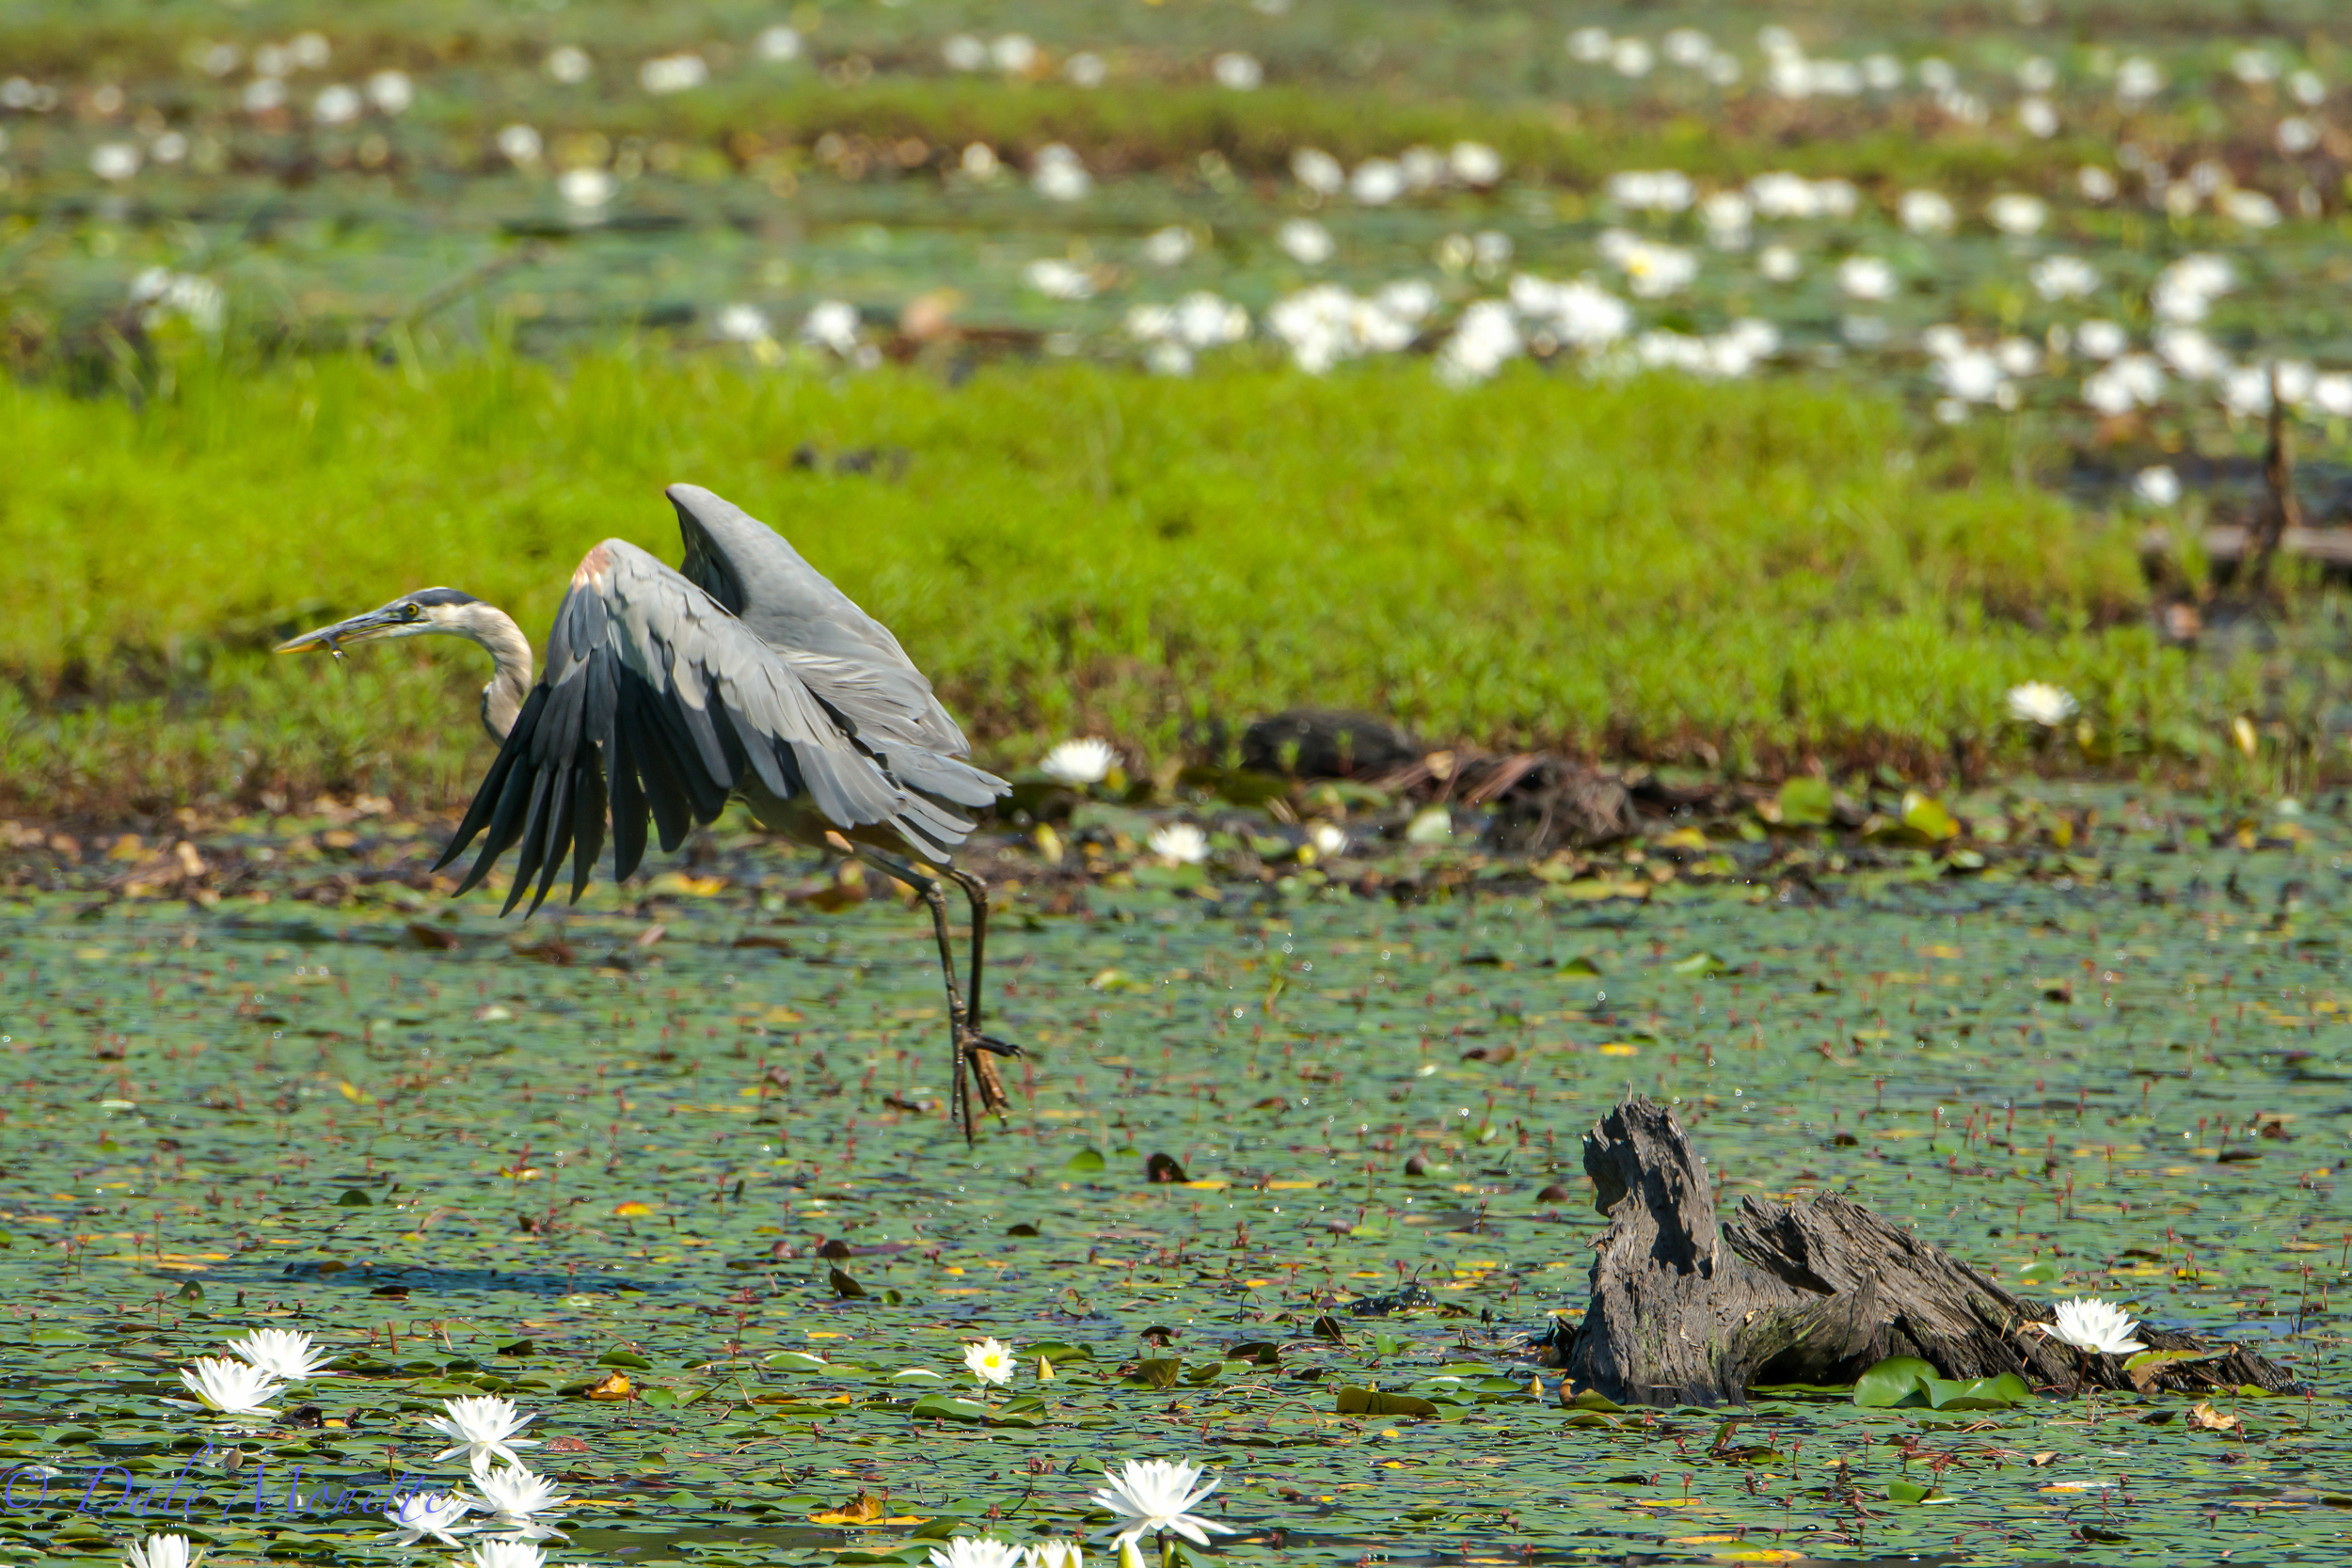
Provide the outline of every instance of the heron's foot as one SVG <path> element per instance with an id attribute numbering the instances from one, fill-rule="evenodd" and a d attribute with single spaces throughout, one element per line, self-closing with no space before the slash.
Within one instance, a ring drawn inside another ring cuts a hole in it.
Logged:
<path id="1" fill-rule="evenodd" d="M 959 1032 L 957 1053 L 961 1067 L 969 1071 L 974 1094 L 982 1112 L 1000 1116 L 1009 1107 L 1009 1096 L 1003 1085 L 995 1058 L 1022 1054 L 1019 1047 L 966 1028 Z"/>

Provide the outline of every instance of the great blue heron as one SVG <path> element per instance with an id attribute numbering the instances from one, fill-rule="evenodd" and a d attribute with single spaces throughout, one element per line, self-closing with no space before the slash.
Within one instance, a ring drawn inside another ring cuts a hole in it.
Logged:
<path id="1" fill-rule="evenodd" d="M 621 539 L 607 539 L 587 552 L 554 616 L 546 673 L 533 686 L 531 645 L 508 615 L 452 588 L 428 589 L 281 643 L 279 652 L 341 649 L 370 641 L 438 634 L 468 638 L 491 653 L 496 673 L 482 694 L 482 721 L 502 747 L 436 869 L 451 864 L 479 835 L 483 846 L 457 892 L 473 889 L 509 847 L 520 847 L 503 912 L 544 902 L 570 851 L 574 902 L 589 885 L 610 814 L 616 881 L 640 865 L 649 816 L 666 851 L 740 797 L 762 824 L 799 842 L 852 854 L 919 892 L 930 907 L 947 998 L 952 1049 L 951 1111 L 973 1136 L 972 1091 L 992 1113 L 1008 1102 L 991 1056 L 1019 1050 L 979 1030 L 988 893 L 981 879 L 952 864 L 952 852 L 975 826 L 961 810 L 984 807 L 1009 791 L 1006 782 L 968 764 L 969 743 L 892 634 L 816 570 L 780 534 L 710 491 L 681 483 L 668 489 L 685 541 L 682 571 Z M 914 860 L 938 868 L 965 891 L 972 920 L 969 995 L 959 990 L 945 888 Z"/>

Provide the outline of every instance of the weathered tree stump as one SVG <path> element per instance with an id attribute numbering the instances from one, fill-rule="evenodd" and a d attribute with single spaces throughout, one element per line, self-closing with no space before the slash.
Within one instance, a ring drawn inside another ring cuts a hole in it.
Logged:
<path id="1" fill-rule="evenodd" d="M 1919 1356 L 1948 1379 L 1970 1380 L 2014 1372 L 2034 1386 L 2134 1387 L 2119 1355 L 2089 1357 L 2026 1326 L 2054 1321 L 2049 1306 L 2021 1300 L 1979 1271 L 1866 1209 L 1836 1196 L 1786 1204 L 1745 1198 L 1733 1223 L 1720 1226 L 1703 1163 L 1670 1110 L 1638 1096 L 1615 1107 L 1583 1140 L 1583 1165 L 1595 1184 L 1595 1205 L 1612 1223 L 1595 1244 L 1591 1301 L 1563 1357 L 1571 1393 L 1590 1390 L 1626 1405 L 1741 1403 L 1756 1384 L 1848 1384 L 1887 1355 Z M 2251 1384 L 2274 1392 L 2297 1386 L 2287 1370 L 2243 1349 L 2140 1325 L 2136 1336 L 2152 1350 L 2194 1352 L 2211 1357 L 2142 1370 L 2137 1387 L 2193 1391 Z"/>

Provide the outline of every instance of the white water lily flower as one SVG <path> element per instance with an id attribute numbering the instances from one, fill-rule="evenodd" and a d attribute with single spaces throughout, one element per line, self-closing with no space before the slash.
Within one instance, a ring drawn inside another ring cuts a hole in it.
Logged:
<path id="1" fill-rule="evenodd" d="M 1057 142 L 1041 149 L 1032 163 L 1032 188 L 1048 199 L 1068 202 L 1083 199 L 1091 190 L 1091 177 L 1075 151 L 1065 144 Z"/>
<path id="2" fill-rule="evenodd" d="M 537 1521 L 533 1515 L 558 1508 L 571 1499 L 558 1493 L 554 1481 L 516 1465 L 482 1472 L 473 1479 L 478 1496 L 467 1497 L 470 1507 L 491 1515 L 490 1528 L 526 1540 L 568 1539 L 562 1531 Z"/>
<path id="3" fill-rule="evenodd" d="M 982 1387 L 1009 1385 L 1016 1366 L 1011 1348 L 992 1337 L 966 1346 L 963 1353 L 963 1363 Z"/>
<path id="4" fill-rule="evenodd" d="M 539 1446 L 538 1440 L 521 1439 L 516 1435 L 534 1416 L 521 1414 L 511 1401 L 497 1395 L 443 1400 L 445 1416 L 426 1418 L 424 1424 L 453 1440 L 453 1445 L 435 1456 L 436 1463 L 463 1454 L 477 1477 L 485 1471 L 493 1459 L 501 1459 L 510 1465 L 522 1465 L 517 1449 Z"/>
<path id="5" fill-rule="evenodd" d="M 2029 1325 L 2070 1346 L 2093 1354 L 2125 1354 L 2147 1348 L 2131 1335 L 2137 1323 L 2122 1307 L 2094 1297 L 2081 1297 L 2057 1304 L 2055 1325 Z"/>
<path id="6" fill-rule="evenodd" d="M 1303 148 L 1293 154 L 1292 172 L 1302 185 L 1321 196 L 1335 195 L 1345 186 L 1346 175 L 1343 166 L 1329 153 L 1311 148 Z"/>
<path id="7" fill-rule="evenodd" d="M 2048 205 L 2037 197 L 2012 192 L 1996 195 L 1987 205 L 1986 214 L 1988 220 L 2003 232 L 2021 237 L 2034 234 L 2043 227 L 2048 217 Z"/>
<path id="8" fill-rule="evenodd" d="M 1084 1556 L 1080 1543 L 1069 1540 L 1050 1539 L 1025 1548 L 1024 1553 L 1025 1568 L 1084 1568 Z"/>
<path id="9" fill-rule="evenodd" d="M 1254 90 L 1263 83 L 1263 71 L 1260 62 L 1252 55 L 1240 52 L 1231 52 L 1218 55 L 1213 62 L 1213 74 L 1217 83 L 1230 90 L 1242 91 Z"/>
<path id="10" fill-rule="evenodd" d="M 2074 716 L 2080 705 L 2072 694 L 2048 683 L 2033 681 L 2011 688 L 2005 698 L 2011 719 L 2054 729 Z"/>
<path id="11" fill-rule="evenodd" d="M 1206 834 L 1196 825 L 1176 821 L 1157 827 L 1148 836 L 1148 848 L 1167 863 L 1172 865 L 1199 864 L 1208 857 L 1209 846 Z"/>
<path id="12" fill-rule="evenodd" d="M 182 1380 L 202 1408 L 226 1416 L 275 1416 L 278 1412 L 266 1402 L 281 1391 L 283 1385 L 269 1373 L 243 1360 L 205 1356 L 179 1372 Z"/>
<path id="13" fill-rule="evenodd" d="M 1482 143 L 1466 141 L 1455 144 L 1448 154 L 1448 164 L 1454 177 L 1469 186 L 1491 186 L 1502 179 L 1504 166 L 1501 153 Z"/>
<path id="14" fill-rule="evenodd" d="M 687 90 L 703 85 L 708 78 L 708 66 L 699 55 L 689 52 L 671 55 L 649 58 L 642 63 L 639 73 L 640 85 L 649 93 L 666 95 Z"/>
<path id="15" fill-rule="evenodd" d="M 1330 260 L 1336 248 L 1333 240 L 1323 225 L 1308 218 L 1292 218 L 1281 224 L 1277 232 L 1277 244 L 1293 260 L 1303 265 L 1315 266 Z"/>
<path id="16" fill-rule="evenodd" d="M 452 1568 L 543 1568 L 545 1558 L 543 1550 L 533 1543 L 526 1541 L 492 1540 L 475 1545 L 466 1558 L 453 1560 Z"/>
<path id="17" fill-rule="evenodd" d="M 982 1537 L 951 1537 L 941 1546 L 933 1547 L 928 1555 L 931 1568 L 1022 1568 L 1027 1554 L 1018 1545 Z"/>
<path id="18" fill-rule="evenodd" d="M 429 1538 L 453 1546 L 460 1544 L 457 1536 L 474 1531 L 478 1527 L 461 1523 L 472 1506 L 459 1494 L 444 1492 L 418 1492 L 400 1497 L 395 1506 L 382 1514 L 395 1528 L 373 1538 L 379 1541 L 389 1541 L 399 1546 L 414 1545 Z"/>
<path id="19" fill-rule="evenodd" d="M 1308 842 L 1319 857 L 1335 857 L 1343 853 L 1349 846 L 1349 836 L 1344 828 L 1336 823 L 1325 821 L 1312 824 L 1308 831 Z"/>
<path id="20" fill-rule="evenodd" d="M 1196 1488 L 1203 1468 L 1184 1462 L 1127 1461 L 1116 1474 L 1105 1469 L 1106 1486 L 1093 1494 L 1091 1501 L 1119 1516 L 1113 1531 L 1122 1547 L 1148 1534 L 1171 1532 L 1199 1545 L 1207 1546 L 1212 1533 L 1233 1533 L 1232 1528 L 1197 1516 L 1190 1512 L 1217 1488 L 1216 1481 Z"/>
<path id="21" fill-rule="evenodd" d="M 123 1568 L 193 1568 L 203 1555 L 200 1551 L 191 1554 L 189 1538 L 178 1533 L 157 1533 L 149 1535 L 143 1543 L 134 1543 L 128 1546 Z"/>
<path id="22" fill-rule="evenodd" d="M 1049 779 L 1073 788 L 1085 787 L 1102 782 L 1118 763 L 1118 753 L 1109 744 L 1098 738 L 1087 737 L 1063 741 L 1055 746 L 1039 765 Z"/>
<path id="23" fill-rule="evenodd" d="M 337 1375 L 322 1370 L 328 1356 L 315 1348 L 310 1333 L 275 1329 L 253 1329 L 244 1338 L 230 1341 L 227 1348 L 240 1359 L 268 1375 L 293 1383 Z"/>
<path id="24" fill-rule="evenodd" d="M 615 179 L 606 170 L 591 167 L 580 167 L 567 170 L 559 177 L 557 183 L 558 194 L 567 205 L 583 210 L 600 208 L 611 200 L 617 188 Z"/>

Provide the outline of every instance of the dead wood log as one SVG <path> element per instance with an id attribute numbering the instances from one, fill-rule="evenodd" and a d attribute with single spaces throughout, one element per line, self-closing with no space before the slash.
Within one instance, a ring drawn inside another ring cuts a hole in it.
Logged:
<path id="1" fill-rule="evenodd" d="M 1639 1096 L 1613 1108 L 1583 1140 L 1583 1166 L 1595 1184 L 1595 1206 L 1612 1222 L 1595 1245 L 1591 1300 L 1564 1357 L 1570 1391 L 1595 1391 L 1621 1404 L 1740 1404 L 1756 1384 L 1848 1384 L 1886 1355 L 1917 1355 L 1948 1379 L 1968 1380 L 2013 1372 L 2038 1386 L 2133 1388 L 2119 1355 L 2088 1358 L 2026 1326 L 2054 1321 L 2050 1307 L 2019 1299 L 1984 1274 L 1866 1209 L 1836 1196 L 1786 1204 L 1747 1198 L 1730 1226 L 1720 1225 L 1703 1162 L 1671 1111 Z M 2137 1336 L 2152 1349 L 2209 1356 L 2140 1372 L 2140 1387 L 2191 1391 L 2249 1384 L 2276 1392 L 2298 1386 L 2287 1370 L 2244 1349 L 2141 1325 Z"/>

